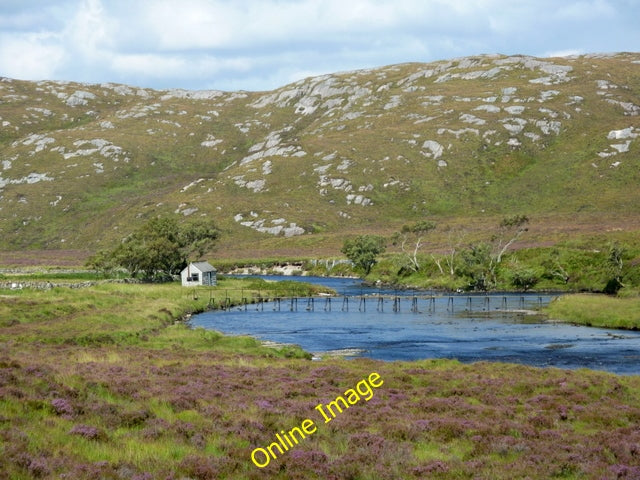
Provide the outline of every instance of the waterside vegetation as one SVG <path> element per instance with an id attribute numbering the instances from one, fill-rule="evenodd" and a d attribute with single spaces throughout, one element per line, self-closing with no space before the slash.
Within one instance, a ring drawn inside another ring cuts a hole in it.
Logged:
<path id="1" fill-rule="evenodd" d="M 554 301 L 546 308 L 545 313 L 555 319 L 563 319 L 572 323 L 595 327 L 640 330 L 640 296 L 636 295 L 631 297 L 617 297 L 601 295 L 575 294 L 560 297 Z"/>
<path id="2" fill-rule="evenodd" d="M 399 285 L 410 285 L 422 288 L 483 291 L 498 290 L 525 290 L 586 291 L 614 294 L 625 288 L 627 292 L 640 289 L 640 244 L 635 237 L 615 237 L 611 235 L 553 243 L 548 246 L 526 244 L 529 219 L 525 214 L 505 217 L 486 235 L 468 239 L 468 232 L 460 228 L 443 227 L 450 239 L 434 248 L 429 235 L 438 228 L 436 223 L 424 221 L 406 225 L 391 237 L 390 243 L 396 247 L 395 252 L 378 258 L 366 272 L 354 262 L 355 269 L 367 274 L 369 280 Z"/>

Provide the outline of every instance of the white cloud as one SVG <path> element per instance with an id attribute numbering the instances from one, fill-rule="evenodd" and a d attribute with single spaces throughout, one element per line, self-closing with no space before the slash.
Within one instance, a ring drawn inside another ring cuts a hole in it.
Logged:
<path id="1" fill-rule="evenodd" d="M 544 57 L 567 57 L 580 55 L 584 53 L 583 51 L 574 49 L 569 49 L 565 50 L 562 50 L 547 52 L 542 55 Z"/>
<path id="2" fill-rule="evenodd" d="M 144 17 L 142 18 L 143 30 L 151 35 L 158 43 L 158 48 L 163 51 L 172 50 L 215 48 L 225 47 L 233 42 L 236 27 L 241 27 L 236 16 L 236 12 L 225 3 L 196 0 L 185 0 L 181 2 L 162 0 L 154 3 L 153 8 L 143 13 Z"/>
<path id="3" fill-rule="evenodd" d="M 519 0 L 244 0 L 2 0 L 0 25 L 0 74 L 30 79 L 50 77 L 91 82 L 115 81 L 159 88 L 271 89 L 309 75 L 413 61 L 426 61 L 485 53 L 562 55 L 598 51 L 637 50 L 640 34 L 633 20 L 640 17 L 638 0 Z"/>
<path id="4" fill-rule="evenodd" d="M 40 79 L 53 78 L 66 57 L 65 51 L 55 36 L 48 34 L 27 34 L 19 35 L 0 35 L 0 75 L 21 79 Z"/>
<path id="5" fill-rule="evenodd" d="M 205 77 L 217 74 L 222 71 L 235 71 L 240 72 L 247 71 L 251 66 L 250 61 L 243 59 L 217 59 L 213 57 L 201 56 L 187 57 L 176 54 L 171 55 L 163 54 L 124 54 L 114 56 L 111 61 L 111 67 L 120 75 L 133 75 L 137 76 L 144 75 L 157 78 L 166 77 L 177 79 L 189 77 Z"/>
<path id="6" fill-rule="evenodd" d="M 73 48 L 91 60 L 97 56 L 108 54 L 113 47 L 117 32 L 117 23 L 109 17 L 100 0 L 84 0 L 80 5 L 80 7 L 71 18 L 63 33 L 66 43 L 69 47 Z"/>
<path id="7" fill-rule="evenodd" d="M 170 56 L 158 54 L 127 54 L 123 55 L 115 55 L 111 61 L 111 68 L 120 75 L 132 75 L 137 76 L 144 74 L 152 77 L 157 76 L 165 76 L 174 74 L 186 68 L 187 64 L 184 59 L 178 56 Z"/>

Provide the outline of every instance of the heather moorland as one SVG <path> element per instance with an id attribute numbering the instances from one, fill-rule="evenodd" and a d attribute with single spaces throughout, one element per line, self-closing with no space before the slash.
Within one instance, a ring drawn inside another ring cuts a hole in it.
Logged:
<path id="1" fill-rule="evenodd" d="M 48 290 L 3 290 L 0 317 L 0 433 L 1 439 L 0 478 L 149 479 L 279 478 L 366 479 L 390 478 L 493 479 L 536 478 L 638 478 L 640 474 L 640 378 L 586 370 L 541 369 L 501 363 L 462 364 L 450 359 L 387 363 L 365 359 L 309 361 L 309 356 L 295 347 L 265 348 L 254 339 L 189 328 L 180 319 L 236 291 L 251 297 L 250 285 L 223 279 L 216 291 L 186 291 L 175 284 L 154 285 L 99 282 L 79 289 L 59 287 Z M 282 452 L 271 446 L 276 456 L 260 469 L 250 457 L 255 448 L 266 448 L 309 418 L 317 429 Z M 335 418 L 326 424 L 316 407 L 334 402 Z M 375 372 L 380 376 L 379 386 L 368 391 L 361 382 Z M 336 400 L 339 395 L 348 400 L 347 405 Z"/>

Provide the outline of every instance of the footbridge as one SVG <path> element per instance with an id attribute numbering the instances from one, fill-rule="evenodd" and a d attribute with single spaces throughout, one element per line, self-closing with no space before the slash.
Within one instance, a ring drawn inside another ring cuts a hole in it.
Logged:
<path id="1" fill-rule="evenodd" d="M 288 311 L 293 312 L 304 311 L 308 312 L 321 311 L 330 312 L 336 310 L 346 312 L 352 311 L 367 312 L 367 310 L 380 312 L 389 311 L 397 313 L 404 311 L 415 313 L 429 312 L 434 313 L 438 309 L 444 309 L 448 312 L 463 311 L 471 312 L 510 311 L 524 310 L 543 305 L 543 296 L 527 294 L 518 295 L 494 294 L 475 295 L 453 294 L 387 294 L 333 295 L 303 296 L 294 295 L 270 296 L 255 294 L 249 297 L 241 294 L 239 302 L 236 296 L 232 297 L 227 292 L 222 296 L 217 297 L 211 292 L 208 305 L 213 309 L 224 310 L 235 309 L 241 311 Z"/>

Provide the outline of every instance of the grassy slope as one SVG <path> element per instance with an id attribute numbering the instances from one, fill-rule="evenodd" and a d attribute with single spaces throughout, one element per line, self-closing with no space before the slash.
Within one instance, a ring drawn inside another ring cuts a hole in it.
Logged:
<path id="1" fill-rule="evenodd" d="M 146 89 L 146 96 L 123 94 L 105 86 L 48 83 L 2 82 L 3 118 L 11 124 L 1 130 L 0 152 L 12 165 L 2 170 L 2 177 L 14 180 L 45 171 L 55 180 L 5 185 L 0 204 L 3 249 L 93 249 L 113 244 L 151 215 L 197 208 L 225 230 L 217 255 L 227 257 L 336 254 L 344 236 L 359 232 L 392 233 L 405 223 L 429 216 L 442 224 L 468 224 L 473 232 L 484 232 L 505 214 L 525 213 L 536 220 L 540 239 L 547 241 L 618 228 L 631 233 L 638 231 L 638 170 L 633 163 L 638 154 L 637 140 L 632 140 L 629 152 L 602 159 L 597 153 L 613 150 L 607 135 L 612 130 L 638 126 L 638 118 L 607 100 L 638 103 L 637 54 L 556 60 L 557 65 L 571 64 L 570 80 L 549 86 L 529 82 L 545 72 L 513 62 L 494 78 L 436 80 L 440 75 L 407 80 L 414 73 L 448 64 L 446 74 L 461 75 L 491 67 L 493 59 L 474 59 L 483 65 L 461 66 L 458 61 L 401 65 L 311 79 L 267 93 L 225 94 L 208 99 L 192 99 Z M 236 214 L 269 222 L 280 219 L 296 223 L 314 234 L 286 239 L 259 233 L 234 221 Z M 296 147 L 307 153 L 302 158 L 285 154 L 269 157 L 271 173 L 265 174 L 265 159 L 241 165 L 241 160 L 276 131 L 280 138 L 277 147 Z M 91 145 L 75 145 L 76 140 L 106 139 L 124 150 L 118 161 L 96 153 L 64 159 L 59 148 L 68 154 Z M 429 139 L 442 143 L 447 167 L 438 167 L 436 159 L 425 156 L 422 144 Z M 97 95 L 85 106 L 68 107 L 60 97 L 84 89 Z M 320 193 L 318 167 L 330 165 L 326 173 L 330 180 L 344 179 L 351 187 L 328 186 Z M 307 116 L 294 113 L 299 98 L 315 100 L 317 109 Z M 39 152 L 26 140 L 32 132 L 54 139 Z M 346 194 L 361 194 L 374 202 L 368 206 L 347 204 Z M 504 126 L 521 118 L 527 121 L 522 133 L 510 135 Z M 536 122 L 560 122 L 558 133 L 544 134 Z M 265 190 L 256 192 L 237 183 L 265 179 Z M 471 114 L 487 122 L 483 126 L 467 122 L 462 115 Z M 211 136 L 223 142 L 210 148 L 200 145 Z M 496 113 L 475 109 L 488 103 L 502 110 Z M 521 115 L 503 110 L 512 107 L 526 107 Z M 269 94 L 277 100 L 251 106 Z M 512 137 L 523 144 L 518 149 L 507 145 Z M 606 80 L 616 87 L 598 88 L 599 80 Z M 453 132 L 476 127 L 481 134 Z M 313 97 L 322 90 L 344 92 Z M 40 114 L 34 108 L 49 108 L 51 115 Z M 515 94 L 504 95 L 505 89 L 516 87 Z M 340 106 L 323 106 L 329 98 Z M 535 141 L 524 134 L 540 136 Z M 258 255 L 246 255 L 249 248 Z"/>
<path id="2" fill-rule="evenodd" d="M 386 363 L 368 360 L 315 362 L 279 358 L 276 351 L 261 348 L 251 339 L 228 338 L 172 323 L 178 315 L 205 307 L 207 294 L 194 298 L 178 285 L 121 285 L 33 292 L 2 291 L 0 338 L 0 470 L 4 479 L 57 478 L 62 474 L 78 478 L 265 478 L 455 478 L 637 478 L 640 410 L 640 377 L 623 377 L 592 371 L 568 371 L 486 363 L 463 365 L 451 360 Z M 299 424 L 304 418 L 314 418 L 319 430 L 261 471 L 250 462 L 251 450 L 272 443 L 275 433 Z M 321 401 L 326 404 L 375 370 L 385 381 L 368 403 L 363 400 L 324 425 L 313 408 Z M 233 291 L 239 285 L 221 284 L 220 293 Z"/>

